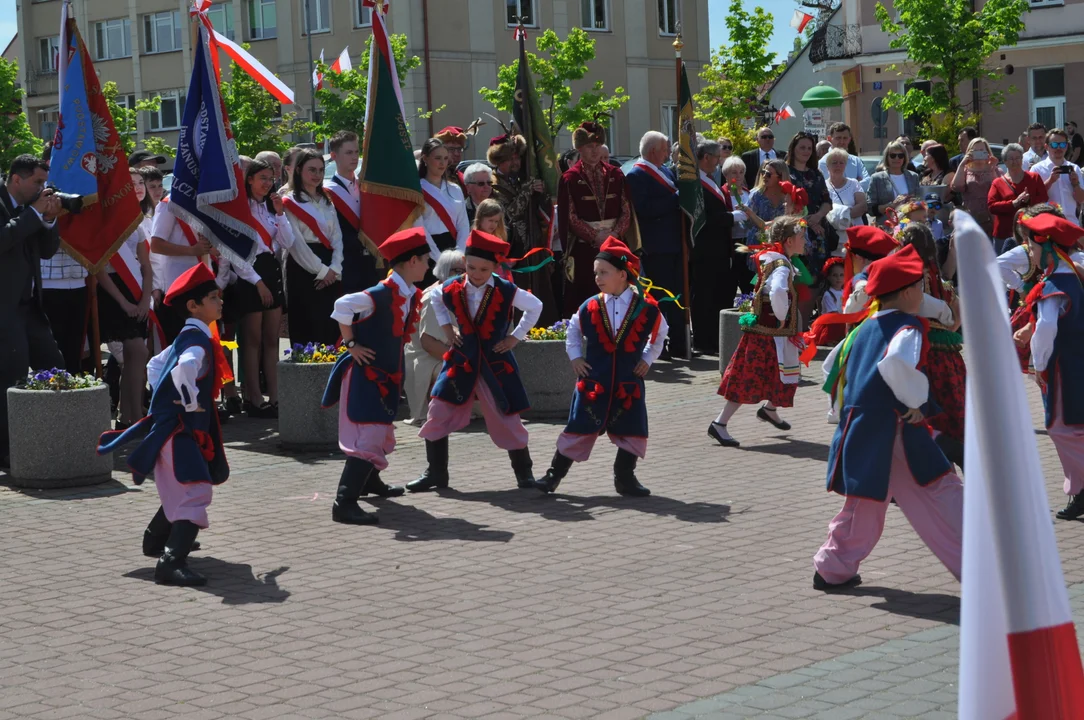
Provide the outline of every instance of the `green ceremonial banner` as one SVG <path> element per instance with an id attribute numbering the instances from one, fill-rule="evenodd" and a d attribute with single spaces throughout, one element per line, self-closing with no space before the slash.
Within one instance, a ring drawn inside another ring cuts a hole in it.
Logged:
<path id="1" fill-rule="evenodd" d="M 691 226 L 690 237 L 693 239 L 706 222 L 703 197 L 699 174 L 699 167 L 696 161 L 696 136 L 693 112 L 692 96 L 688 81 L 685 65 L 682 61 L 680 79 L 679 118 L 678 117 L 680 150 L 678 161 L 677 183 L 681 208 L 689 217 Z"/>
<path id="2" fill-rule="evenodd" d="M 527 140 L 527 166 L 531 177 L 541 179 L 548 193 L 552 198 L 556 198 L 559 178 L 558 161 L 545 117 L 541 108 L 528 65 L 525 47 L 525 32 L 519 36 L 520 55 L 518 72 L 514 98 L 513 117 Z"/>

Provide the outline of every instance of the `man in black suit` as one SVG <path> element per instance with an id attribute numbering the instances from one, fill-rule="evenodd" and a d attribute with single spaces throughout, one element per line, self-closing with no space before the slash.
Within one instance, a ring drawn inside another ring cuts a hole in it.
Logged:
<path id="1" fill-rule="evenodd" d="M 60 210 L 60 200 L 45 185 L 48 175 L 48 164 L 36 156 L 25 154 L 13 159 L 5 182 L 0 184 L 0 460 L 6 468 L 9 446 L 6 390 L 26 378 L 29 368 L 46 369 L 64 366 L 64 359 L 58 348 L 42 306 L 41 258 L 52 258 L 61 244 L 54 222 Z"/>
<path id="2" fill-rule="evenodd" d="M 751 190 L 756 186 L 761 166 L 768 160 L 775 159 L 786 160 L 786 152 L 774 150 L 775 137 L 771 128 L 762 127 L 757 132 L 758 149 L 751 150 L 740 155 L 746 167 L 745 179 L 747 188 Z"/>

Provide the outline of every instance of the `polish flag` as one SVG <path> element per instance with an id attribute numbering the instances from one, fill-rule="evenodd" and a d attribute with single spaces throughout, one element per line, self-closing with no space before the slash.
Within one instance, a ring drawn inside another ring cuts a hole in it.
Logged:
<path id="1" fill-rule="evenodd" d="M 800 10 L 796 9 L 790 22 L 790 26 L 795 29 L 799 34 L 803 32 L 809 22 L 813 20 L 814 16 L 805 13 Z"/>
<path id="2" fill-rule="evenodd" d="M 330 70 L 335 73 L 342 73 L 352 69 L 348 45 L 340 54 L 338 58 L 334 61 L 330 67 Z"/>
<path id="3" fill-rule="evenodd" d="M 964 516 L 960 657 L 959 717 L 965 720 L 1033 720 L 1084 718 L 1084 674 L 1056 543 L 1030 412 L 1003 298 L 1004 294 L 990 240 L 970 216 L 958 210 L 953 213 L 960 272 L 961 305 L 968 342 Z"/>
<path id="4" fill-rule="evenodd" d="M 783 120 L 795 117 L 795 113 L 789 104 L 784 104 L 777 112 L 775 118 L 775 123 L 779 123 Z"/>
<path id="5" fill-rule="evenodd" d="M 318 89 L 322 89 L 323 74 L 319 72 L 318 68 L 313 68 L 312 81 L 314 88 Z M 321 49 L 319 60 L 322 64 L 324 61 L 324 50 Z"/>
<path id="6" fill-rule="evenodd" d="M 219 82 L 221 75 L 217 50 L 221 50 L 282 104 L 294 104 L 294 92 L 273 73 L 246 50 L 214 29 L 206 11 L 211 7 L 211 0 L 195 0 L 189 10 L 190 16 L 198 19 L 208 32 L 215 77 Z"/>

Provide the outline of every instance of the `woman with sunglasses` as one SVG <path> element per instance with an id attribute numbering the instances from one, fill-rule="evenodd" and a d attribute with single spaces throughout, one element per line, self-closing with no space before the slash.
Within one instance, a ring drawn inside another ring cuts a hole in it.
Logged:
<path id="1" fill-rule="evenodd" d="M 881 161 L 884 169 L 872 175 L 867 192 L 867 200 L 871 213 L 876 216 L 876 224 L 881 227 L 885 226 L 887 218 L 886 211 L 902 203 L 909 197 L 918 197 L 920 190 L 918 174 L 906 169 L 907 155 L 905 146 L 897 141 L 887 144 Z"/>
<path id="2" fill-rule="evenodd" d="M 760 170 L 756 186 L 750 194 L 747 208 L 753 212 L 745 214 L 748 222 L 746 237 L 746 245 L 750 247 L 760 244 L 760 236 L 770 221 L 785 214 L 795 214 L 801 210 L 792 207 L 790 196 L 782 187 L 780 183 L 790 181 L 789 169 L 783 160 L 769 160 Z"/>
<path id="3" fill-rule="evenodd" d="M 1016 246 L 1014 231 L 1017 213 L 1020 209 L 1047 202 L 1048 196 L 1046 187 L 1041 177 L 1035 172 L 1024 170 L 1023 165 L 1024 148 L 1018 144 L 1013 143 L 1006 146 L 1002 152 L 1002 161 L 1007 169 L 1007 173 L 995 179 L 991 185 L 987 200 L 989 210 L 993 217 L 993 239 L 995 252 L 999 255 Z"/>
<path id="4" fill-rule="evenodd" d="M 981 137 L 975 137 L 969 144 L 963 158 L 950 186 L 953 192 L 959 193 L 962 197 L 962 206 L 979 224 L 989 237 L 994 237 L 993 217 L 988 204 L 988 198 L 991 186 L 998 175 L 998 161 L 986 139 Z"/>

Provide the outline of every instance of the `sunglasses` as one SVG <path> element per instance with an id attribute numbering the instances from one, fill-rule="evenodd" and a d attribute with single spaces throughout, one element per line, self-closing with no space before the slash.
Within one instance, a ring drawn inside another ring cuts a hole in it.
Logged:
<path id="1" fill-rule="evenodd" d="M 731 151 L 733 150 L 733 146 L 731 145 L 722 145 L 720 150 L 727 151 Z"/>
<path id="2" fill-rule="evenodd" d="M 765 134 L 760 136 L 760 139 L 775 139 L 775 136 L 772 134 Z"/>
<path id="3" fill-rule="evenodd" d="M 905 154 L 901 153 L 889 153 L 888 156 L 891 159 L 901 159 L 905 158 Z"/>
<path id="4" fill-rule="evenodd" d="M 939 210 L 942 208 L 942 204 L 939 202 L 931 202 L 927 205 L 929 209 Z"/>
<path id="5" fill-rule="evenodd" d="M 1068 147 L 1068 143 L 1063 141 L 1057 142 L 1050 142 L 1049 144 L 1050 148 L 1055 149 L 1064 149 Z"/>

